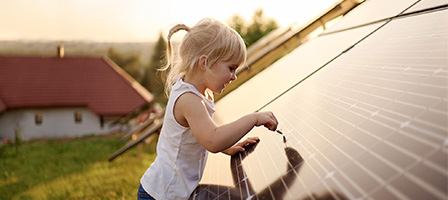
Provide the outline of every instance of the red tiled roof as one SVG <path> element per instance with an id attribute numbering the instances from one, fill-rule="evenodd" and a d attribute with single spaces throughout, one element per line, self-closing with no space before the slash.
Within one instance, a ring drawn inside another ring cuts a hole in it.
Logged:
<path id="1" fill-rule="evenodd" d="M 121 115 L 126 114 L 139 107 L 153 100 L 152 95 L 136 81 L 108 58 L 75 58 L 68 57 L 64 58 L 52 57 L 22 57 L 0 56 L 0 113 L 6 109 L 16 108 L 35 107 L 76 106 L 86 106 L 94 112 L 100 115 Z"/>
<path id="2" fill-rule="evenodd" d="M 0 96 L 0 114 L 1 112 L 2 111 L 6 109 L 6 105 L 5 104 L 1 98 Z"/>

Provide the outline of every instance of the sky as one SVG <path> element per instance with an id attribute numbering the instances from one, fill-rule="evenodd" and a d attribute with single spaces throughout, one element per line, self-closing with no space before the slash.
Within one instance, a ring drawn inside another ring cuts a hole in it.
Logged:
<path id="1" fill-rule="evenodd" d="M 179 23 L 183 23 L 188 26 L 192 26 L 202 19 L 209 17 L 225 22 L 230 19 L 235 13 L 249 21 L 256 9 L 260 8 L 264 10 L 265 16 L 275 19 L 282 28 L 294 23 L 302 24 L 318 15 L 337 2 L 337 0 L 321 0 L 317 1 L 303 0 L 224 0 L 216 1 L 206 0 L 72 0 L 0 0 L 0 40 L 86 40 L 102 42 L 145 42 L 157 40 L 160 34 L 166 35 L 170 28 Z"/>

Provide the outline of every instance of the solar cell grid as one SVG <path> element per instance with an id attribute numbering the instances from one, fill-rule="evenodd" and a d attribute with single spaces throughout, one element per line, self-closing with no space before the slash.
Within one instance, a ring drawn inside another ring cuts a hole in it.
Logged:
<path id="1" fill-rule="evenodd" d="M 447 9 L 394 20 L 378 30 L 314 74 L 266 106 L 263 110 L 272 110 L 278 117 L 282 131 L 288 139 L 286 146 L 297 156 L 288 157 L 281 135 L 259 128 L 254 128 L 248 136 L 259 136 L 261 140 L 250 153 L 244 154 L 245 158 L 235 157 L 231 160 L 242 163 L 232 175 L 241 174 L 237 185 L 240 199 L 253 198 L 262 199 L 261 193 L 266 191 L 266 199 L 301 199 L 327 196 L 336 199 L 444 199 L 448 197 L 448 64 L 448 25 L 446 21 Z M 283 69 L 293 68 L 299 65 L 283 61 Z M 299 157 L 304 161 L 299 163 L 293 161 Z M 249 89 L 243 87 L 239 89 L 243 93 Z M 244 169 L 244 173 L 238 173 L 238 169 Z M 370 0 L 366 2 L 383 2 Z M 300 54 L 292 54 L 298 58 Z M 285 59 L 293 60 L 293 56 Z M 253 98 L 245 96 L 245 100 Z"/>
<path id="2" fill-rule="evenodd" d="M 318 67 L 323 65 L 354 43 L 360 39 L 366 34 L 378 27 L 380 25 L 373 25 L 353 30 L 342 33 L 338 33 L 316 38 L 304 44 L 299 48 L 290 53 L 260 73 L 255 77 L 249 80 L 242 85 L 237 90 L 233 91 L 227 95 L 216 104 L 216 112 L 220 114 L 215 116 L 215 120 L 218 124 L 229 122 L 242 115 L 254 111 L 258 109 L 300 80 L 314 71 Z M 243 100 L 252 102 L 249 104 L 235 103 Z M 251 98 L 256 96 L 258 98 Z"/>
<path id="3" fill-rule="evenodd" d="M 419 3 L 415 5 L 406 11 L 405 13 L 407 13 L 419 10 L 424 9 L 435 7 L 446 4 L 447 3 L 446 0 L 422 0 L 418 2 Z"/>

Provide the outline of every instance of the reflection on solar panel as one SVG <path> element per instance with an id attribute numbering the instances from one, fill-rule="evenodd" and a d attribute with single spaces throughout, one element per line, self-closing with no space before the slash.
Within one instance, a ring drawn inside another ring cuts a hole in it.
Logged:
<path id="1" fill-rule="evenodd" d="M 221 123 L 226 123 L 245 113 L 252 112 L 260 108 L 273 111 L 279 119 L 279 127 L 287 138 L 287 144 L 283 143 L 282 135 L 260 128 L 253 129 L 247 136 L 259 136 L 261 141 L 244 153 L 230 158 L 221 154 L 210 155 L 201 185 L 193 196 L 198 199 L 391 199 L 448 199 L 448 4 L 444 1 L 428 0 L 416 1 L 404 0 L 398 1 L 368 0 L 353 11 L 324 35 L 317 38 L 300 47 L 216 103 L 216 118 Z M 411 13 L 415 13 L 401 17 L 396 15 Z"/>

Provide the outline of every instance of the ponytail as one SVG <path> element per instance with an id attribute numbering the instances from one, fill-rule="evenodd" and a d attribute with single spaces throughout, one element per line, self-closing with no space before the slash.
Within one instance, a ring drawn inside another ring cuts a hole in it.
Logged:
<path id="1" fill-rule="evenodd" d="M 183 24 L 178 24 L 173 27 L 170 30 L 167 37 L 167 47 L 166 58 L 166 62 L 165 66 L 160 69 L 160 71 L 164 71 L 170 69 L 170 67 L 174 65 L 174 61 L 173 50 L 172 46 L 171 41 L 170 41 L 173 34 L 181 30 L 184 30 L 188 32 L 190 31 L 190 28 L 187 26 Z M 169 90 L 170 92 L 171 87 L 174 82 L 174 80 L 169 80 L 176 77 L 172 77 L 168 76 L 168 80 L 166 80 L 168 84 L 165 84 L 165 90 L 167 97 L 168 95 Z M 177 73 L 172 71 L 171 69 L 170 73 Z"/>
<path id="2" fill-rule="evenodd" d="M 166 65 L 160 70 L 167 70 L 172 64 L 173 66 L 173 52 L 172 48 L 171 41 L 170 41 L 173 34 L 181 30 L 184 30 L 188 32 L 190 31 L 190 28 L 187 26 L 183 24 L 179 24 L 171 28 L 167 37 L 167 44 L 168 42 L 167 49 L 166 58 L 167 62 Z"/>
<path id="3" fill-rule="evenodd" d="M 180 30 L 184 30 L 188 32 L 190 31 L 190 28 L 187 26 L 183 24 L 179 24 L 170 29 L 168 36 L 168 43 L 170 40 L 172 35 Z"/>

